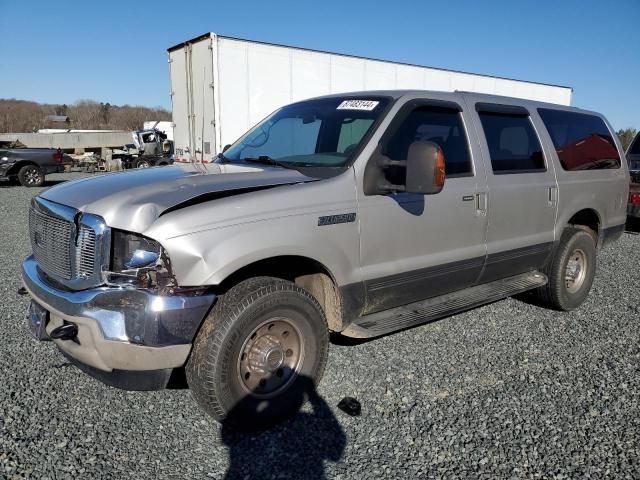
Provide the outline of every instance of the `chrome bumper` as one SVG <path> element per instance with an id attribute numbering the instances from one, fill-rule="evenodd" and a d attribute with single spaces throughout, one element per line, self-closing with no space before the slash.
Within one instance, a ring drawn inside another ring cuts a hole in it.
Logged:
<path id="1" fill-rule="evenodd" d="M 56 344 L 67 353 L 90 366 L 107 371 L 114 369 L 131 370 L 148 370 L 181 366 L 185 361 L 196 333 L 202 321 L 217 297 L 211 294 L 196 296 L 181 295 L 167 296 L 158 296 L 143 290 L 107 287 L 102 287 L 79 291 L 68 291 L 55 288 L 45 281 L 38 270 L 36 260 L 31 256 L 25 259 L 22 265 L 23 284 L 33 299 L 50 313 L 46 333 L 67 322 L 77 324 L 79 328 L 78 341 L 68 340 L 55 340 Z"/>

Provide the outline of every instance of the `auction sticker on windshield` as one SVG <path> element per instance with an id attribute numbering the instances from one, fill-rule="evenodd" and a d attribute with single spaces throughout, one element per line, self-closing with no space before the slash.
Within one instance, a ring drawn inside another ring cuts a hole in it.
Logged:
<path id="1" fill-rule="evenodd" d="M 339 110 L 361 110 L 370 111 L 374 110 L 379 103 L 379 101 L 367 100 L 345 100 L 336 108 Z"/>

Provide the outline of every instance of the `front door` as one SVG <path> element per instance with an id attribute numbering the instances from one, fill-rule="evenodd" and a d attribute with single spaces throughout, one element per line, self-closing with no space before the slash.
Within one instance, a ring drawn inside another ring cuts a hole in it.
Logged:
<path id="1" fill-rule="evenodd" d="M 407 193 L 393 193 L 367 196 L 359 192 L 358 216 L 361 230 L 361 263 L 367 301 L 364 313 L 371 313 L 443 294 L 475 284 L 484 264 L 486 253 L 485 239 L 487 220 L 480 197 L 485 193 L 485 173 L 481 162 L 475 161 L 479 156 L 475 142 L 470 142 L 466 126 L 470 121 L 457 103 L 434 100 L 412 100 L 403 106 L 382 139 L 380 153 L 392 160 L 406 160 L 411 142 L 425 140 L 437 143 L 443 150 L 446 166 L 446 181 L 442 191 L 434 195 L 422 195 Z M 391 167 L 385 171 L 390 184 L 404 184 L 404 167 Z M 376 161 L 375 155 L 369 161 Z"/>

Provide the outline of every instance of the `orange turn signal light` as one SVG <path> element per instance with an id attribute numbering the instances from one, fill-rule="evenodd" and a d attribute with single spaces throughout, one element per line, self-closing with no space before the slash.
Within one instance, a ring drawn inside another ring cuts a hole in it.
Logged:
<path id="1" fill-rule="evenodd" d="M 436 159 L 434 177 L 434 182 L 437 187 L 442 188 L 445 182 L 445 160 L 443 152 L 441 148 L 438 148 Z"/>

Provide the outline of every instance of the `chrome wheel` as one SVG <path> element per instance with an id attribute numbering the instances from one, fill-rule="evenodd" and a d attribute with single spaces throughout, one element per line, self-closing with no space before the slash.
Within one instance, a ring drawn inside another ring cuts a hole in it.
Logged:
<path id="1" fill-rule="evenodd" d="M 42 181 L 42 176 L 38 168 L 32 167 L 26 170 L 24 174 L 24 179 L 28 185 L 39 185 Z"/>
<path id="2" fill-rule="evenodd" d="M 286 389 L 294 381 L 297 376 L 304 357 L 304 346 L 300 332 L 290 319 L 283 317 L 276 317 L 262 323 L 250 334 L 243 344 L 238 361 L 238 374 L 241 384 L 245 390 L 255 396 L 266 398 L 274 396 Z"/>
<path id="3" fill-rule="evenodd" d="M 577 292 L 583 284 L 586 277 L 588 264 L 587 263 L 587 257 L 583 250 L 579 249 L 575 249 L 569 257 L 565 270 L 565 285 L 568 292 L 573 293 Z"/>

